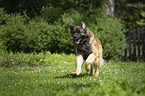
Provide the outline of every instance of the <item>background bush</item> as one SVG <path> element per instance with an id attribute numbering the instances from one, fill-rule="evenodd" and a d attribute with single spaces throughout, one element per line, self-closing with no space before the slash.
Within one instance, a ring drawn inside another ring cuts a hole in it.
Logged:
<path id="1" fill-rule="evenodd" d="M 2 32 L 1 36 L 2 36 L 4 43 L 9 51 L 18 52 L 22 52 L 20 51 L 27 52 L 32 52 L 34 51 L 39 52 L 43 50 L 46 51 L 46 50 L 52 52 L 61 52 L 70 53 L 74 52 L 74 45 L 71 39 L 70 31 L 70 27 L 66 23 L 71 23 L 77 25 L 79 25 L 81 20 L 85 22 L 88 28 L 101 40 L 103 48 L 103 54 L 105 59 L 111 59 L 115 57 L 115 58 L 122 53 L 125 47 L 125 42 L 123 26 L 117 18 L 113 19 L 106 15 L 104 11 L 101 9 L 87 11 L 83 12 L 77 11 L 73 9 L 68 9 L 57 21 L 48 24 L 49 19 L 46 20 L 45 14 L 42 12 L 42 17 L 40 17 L 33 19 L 29 18 L 25 13 L 23 15 L 19 14 L 12 14 L 6 19 L 4 24 L 0 27 L 0 31 Z M 42 11 L 43 11 L 48 8 L 44 8 Z M 49 16 L 47 17 L 51 18 L 53 17 Z"/>
<path id="2" fill-rule="evenodd" d="M 115 18 L 111 18 L 105 14 L 105 10 L 104 12 L 101 8 L 100 10 L 93 10 L 90 14 L 89 18 L 88 19 L 88 26 L 91 31 L 94 32 L 97 37 L 101 40 L 103 48 L 103 54 L 105 59 L 116 59 L 118 55 L 121 55 L 123 51 L 126 47 L 125 39 L 125 35 L 124 35 L 126 31 L 123 24 L 122 24 L 120 19 Z M 100 14 L 95 14 L 98 13 Z"/>
<path id="3" fill-rule="evenodd" d="M 5 38 L 6 37 L 1 34 L 4 33 L 0 30 L 0 55 L 3 54 L 7 53 L 6 52 Z M 1 28 L 3 25 L 3 23 L 4 25 L 7 20 L 7 17 L 8 19 L 10 15 L 6 14 L 6 11 L 5 13 L 4 8 L 0 8 L 0 28 L 1 30 Z"/>
<path id="4" fill-rule="evenodd" d="M 63 11 L 61 7 L 54 7 L 56 8 L 45 6 L 46 7 L 43 6 L 40 12 L 41 13 L 41 17 L 49 23 L 52 23 L 60 17 Z"/>
<path id="5" fill-rule="evenodd" d="M 96 10 L 94 10 L 88 11 L 84 13 L 77 12 L 76 10 L 72 10 L 67 13 L 67 12 L 62 15 L 62 22 L 64 22 L 60 25 L 64 24 L 69 23 L 67 22 L 74 24 L 79 25 L 81 20 L 85 22 L 87 27 L 101 40 L 103 48 L 103 54 L 105 59 L 114 59 L 118 58 L 118 55 L 121 55 L 124 49 L 126 48 L 125 39 L 124 33 L 126 32 L 124 29 L 124 25 L 122 24 L 120 19 L 115 18 L 113 19 L 106 15 L 104 10 L 100 9 Z M 69 30 L 68 31 L 69 33 Z"/>

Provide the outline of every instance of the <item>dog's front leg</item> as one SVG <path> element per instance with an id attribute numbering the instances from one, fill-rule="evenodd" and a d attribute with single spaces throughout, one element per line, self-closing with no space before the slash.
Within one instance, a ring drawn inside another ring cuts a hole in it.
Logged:
<path id="1" fill-rule="evenodd" d="M 81 72 L 81 67 L 83 63 L 83 56 L 81 55 L 77 55 L 76 62 L 76 73 L 78 76 Z"/>
<path id="2" fill-rule="evenodd" d="M 86 60 L 85 64 L 85 68 L 87 72 L 90 71 L 91 71 L 91 75 L 94 75 L 94 71 L 93 64 L 97 56 L 93 53 L 91 54 L 90 54 Z"/>
<path id="3" fill-rule="evenodd" d="M 80 54 L 79 53 L 76 57 L 76 72 L 71 72 L 74 74 L 75 74 L 79 75 L 81 72 L 81 67 L 83 63 L 83 56 Z"/>

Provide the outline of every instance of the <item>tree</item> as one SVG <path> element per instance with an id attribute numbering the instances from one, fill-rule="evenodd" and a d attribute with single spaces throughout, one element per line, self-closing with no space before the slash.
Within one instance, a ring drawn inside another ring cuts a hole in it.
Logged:
<path id="1" fill-rule="evenodd" d="M 145 4 L 144 0 L 115 0 L 115 17 L 120 18 L 121 18 L 123 23 L 125 24 L 127 28 L 130 28 L 130 26 L 135 27 L 137 26 L 137 23 L 136 22 L 144 18 L 141 16 L 141 13 L 144 9 L 145 11 Z"/>
<path id="2" fill-rule="evenodd" d="M 106 10 L 106 14 L 111 16 L 113 19 L 115 17 L 114 13 L 115 7 L 114 8 L 115 2 L 114 0 L 104 0 L 103 6 L 104 6 Z"/>

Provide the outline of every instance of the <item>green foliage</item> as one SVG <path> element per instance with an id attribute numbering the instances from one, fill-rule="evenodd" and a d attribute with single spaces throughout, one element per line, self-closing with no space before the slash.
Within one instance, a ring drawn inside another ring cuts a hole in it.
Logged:
<path id="1" fill-rule="evenodd" d="M 43 6 L 41 11 L 40 14 L 41 12 L 41 17 L 49 23 L 53 23 L 53 22 L 57 20 L 55 19 L 58 19 L 62 13 L 63 12 L 61 8 L 59 7 L 55 8 L 51 8 L 47 6 L 45 7 Z"/>
<path id="2" fill-rule="evenodd" d="M 10 15 L 6 14 L 6 11 L 4 11 L 4 8 L 0 8 L 0 25 L 5 24 L 5 20 L 6 22 L 7 20 L 8 19 Z"/>
<path id="3" fill-rule="evenodd" d="M 69 23 L 67 22 L 74 24 L 79 25 L 81 20 L 85 22 L 87 27 L 101 40 L 103 48 L 103 54 L 105 59 L 114 59 L 118 57 L 118 55 L 121 55 L 123 51 L 126 47 L 125 40 L 125 34 L 124 36 L 125 30 L 123 30 L 124 27 L 120 20 L 116 18 L 114 19 L 111 18 L 105 14 L 104 10 L 100 9 L 96 9 L 98 10 L 93 10 L 82 13 L 78 12 L 79 11 L 73 10 L 69 11 L 69 13 L 64 13 L 64 15 L 62 15 L 62 18 L 63 24 Z"/>
<path id="4" fill-rule="evenodd" d="M 141 15 L 140 14 L 142 10 L 145 10 L 144 0 L 135 0 L 129 1 L 131 0 L 116 0 L 115 3 L 115 15 L 117 18 L 121 18 L 123 22 L 126 26 L 127 28 L 136 27 L 137 27 L 137 26 L 136 22 L 142 19 L 143 19 Z"/>
<path id="5" fill-rule="evenodd" d="M 101 40 L 104 52 L 104 58 L 106 59 L 110 59 L 115 58 L 122 53 L 125 47 L 125 43 L 123 26 L 117 18 L 113 19 L 106 15 L 104 11 L 101 9 L 94 10 L 82 12 L 77 11 L 73 9 L 69 9 L 62 15 L 61 16 L 58 20 L 51 24 L 49 24 L 45 21 L 39 18 L 40 19 L 30 19 L 24 12 L 24 15 L 16 14 L 11 14 L 11 15 L 5 22 L 4 26 L 1 26 L 0 31 L 2 32 L 1 36 L 4 43 L 7 47 L 7 50 L 15 52 L 22 52 L 20 51 L 27 52 L 39 52 L 43 50 L 46 51 L 46 50 L 52 52 L 62 52 L 69 53 L 74 52 L 74 45 L 71 39 L 70 30 L 69 25 L 68 27 L 67 23 L 71 23 L 77 25 L 79 25 L 81 20 L 85 22 L 88 28 Z M 41 15 L 47 16 L 43 14 Z M 43 12 L 45 9 L 44 7 Z M 54 9 L 55 10 L 58 8 Z"/>
<path id="6" fill-rule="evenodd" d="M 48 53 L 47 51 L 48 57 L 51 56 L 50 59 L 54 59 L 53 60 L 58 62 L 60 60 L 60 61 L 57 65 L 54 61 L 52 65 L 46 66 L 40 67 L 42 66 L 32 67 L 18 67 L 4 68 L 0 68 L 0 82 L 1 86 L 0 91 L 0 95 L 5 96 L 10 96 L 8 95 L 15 96 L 22 95 L 22 96 L 26 95 L 39 96 L 41 95 L 46 96 L 95 96 L 112 96 L 110 95 L 120 96 L 124 95 L 125 96 L 144 96 L 145 94 L 145 78 L 144 74 L 145 70 L 145 66 L 144 63 L 140 62 L 108 62 L 104 64 L 101 68 L 99 77 L 95 77 L 87 75 L 85 75 L 85 71 L 83 67 L 82 72 L 83 73 L 76 77 L 71 75 L 71 74 L 75 69 L 75 62 L 71 60 L 75 58 L 75 55 L 71 55 L 59 54 L 54 54 L 50 55 L 49 51 Z M 67 63 L 62 62 L 66 59 L 66 60 L 70 59 L 71 62 L 65 62 Z M 56 57 L 56 59 L 53 58 Z"/>
<path id="7" fill-rule="evenodd" d="M 6 11 L 7 10 L 10 13 L 21 12 L 22 14 L 25 9 L 27 11 L 27 15 L 31 17 L 39 16 L 41 15 L 42 17 L 41 13 L 43 13 L 43 18 L 44 16 L 46 21 L 47 20 L 53 22 L 59 16 L 63 9 L 63 12 L 68 9 L 74 8 L 76 10 L 80 10 L 83 12 L 84 10 L 87 11 L 91 9 L 96 9 L 103 6 L 104 3 L 109 3 L 109 1 L 105 0 L 69 0 L 50 0 L 52 1 L 44 0 L 36 0 L 38 1 L 32 0 L 28 0 L 30 1 L 24 0 L 12 0 L 14 1 L 8 0 L 1 0 L 0 2 L 1 6 L 0 7 L 4 7 Z M 145 10 L 144 1 L 145 0 L 115 0 L 115 17 L 120 18 L 121 18 L 128 28 L 131 26 L 136 25 L 136 21 L 138 21 L 141 19 L 140 12 L 143 10 Z M 50 18 L 45 18 L 48 17 L 49 16 Z M 53 19 L 50 19 L 51 17 Z M 57 12 L 56 10 L 57 8 Z M 48 16 L 46 16 L 47 14 Z M 45 11 L 47 12 L 44 12 Z"/>
<path id="8" fill-rule="evenodd" d="M 103 54 L 105 59 L 115 59 L 119 56 L 117 55 L 121 55 L 123 51 L 126 47 L 125 40 L 126 42 L 125 38 L 125 35 L 124 35 L 126 31 L 123 29 L 125 29 L 123 24 L 122 24 L 120 19 L 114 18 L 115 19 L 108 17 L 110 16 L 107 16 L 103 10 L 95 10 L 94 12 L 93 10 L 90 16 L 90 18 L 87 18 L 89 22 L 88 25 L 90 26 L 88 26 L 92 32 L 94 32 L 95 35 L 101 40 L 103 48 Z M 99 14 L 94 14 L 97 13 Z"/>
<path id="9" fill-rule="evenodd" d="M 45 50 L 47 45 L 48 45 L 47 41 L 48 43 L 49 38 L 45 37 L 49 34 L 48 31 L 48 24 L 45 22 L 36 22 L 32 20 L 31 21 L 30 23 L 29 21 L 29 17 L 26 16 L 28 15 L 12 14 L 8 20 L 6 22 L 5 26 L 1 26 L 0 30 L 2 33 L 1 37 L 2 36 L 6 46 L 7 46 L 8 50 L 12 50 L 14 52 L 24 51 L 25 52 L 39 51 L 45 48 Z"/>
<path id="10" fill-rule="evenodd" d="M 0 46 L 1 46 L 0 49 L 0 54 L 4 54 L 6 51 L 6 47 L 4 43 L 4 40 L 2 40 L 2 35 L 1 34 L 2 34 L 0 30 Z"/>
<path id="11" fill-rule="evenodd" d="M 61 54 L 57 54 L 53 53 L 52 55 L 49 51 L 45 52 L 40 52 L 39 54 L 35 53 L 28 54 L 24 53 L 15 53 L 11 52 L 7 53 L 6 52 L 0 55 L 0 67 L 8 67 L 23 66 L 48 66 L 59 65 L 63 63 L 65 64 L 66 63 L 72 63 L 72 61 L 75 62 L 75 58 L 74 54 L 67 55 L 63 53 Z"/>
<path id="12" fill-rule="evenodd" d="M 6 24 L 5 23 L 9 17 L 11 15 L 6 14 L 6 13 L 3 8 L 0 8 L 0 28 L 4 25 L 2 24 Z M 0 55 L 3 54 L 7 53 L 6 52 L 6 48 L 5 41 L 4 39 L 5 39 L 2 34 L 2 31 L 0 29 Z"/>
<path id="13" fill-rule="evenodd" d="M 65 30 L 64 26 L 60 25 L 61 24 L 56 22 L 56 23 L 48 25 L 48 23 L 40 19 L 41 20 L 31 20 L 26 14 L 22 15 L 18 14 L 11 14 L 11 16 L 9 17 L 4 25 L 5 26 L 1 26 L 0 31 L 2 33 L 1 36 L 4 43 L 9 51 L 18 52 L 22 52 L 20 51 L 27 52 L 32 52 L 34 51 L 39 52 L 42 50 L 48 50 L 52 52 L 70 52 L 74 51 L 74 47 L 73 49 L 69 49 L 73 47 L 73 43 L 71 41 L 69 32 Z"/>
<path id="14" fill-rule="evenodd" d="M 15 50 L 16 52 L 16 50 L 19 51 L 23 46 L 21 45 L 23 41 L 24 43 L 25 39 L 25 35 L 24 31 L 27 27 L 25 25 L 27 21 L 27 18 L 24 16 L 19 15 L 21 14 L 14 15 L 16 14 L 11 14 L 11 15 L 7 20 L 5 25 L 1 26 L 0 30 L 2 34 L 1 34 L 3 41 L 4 39 L 5 44 L 7 47 L 8 48 L 13 51 Z"/>
<path id="15" fill-rule="evenodd" d="M 145 11 L 142 11 L 141 13 L 142 19 L 136 22 L 138 25 L 145 25 Z"/>
<path id="16" fill-rule="evenodd" d="M 41 9 L 44 8 L 44 10 L 48 8 L 49 9 L 51 9 L 54 10 L 55 11 L 52 13 L 52 11 L 51 10 L 47 13 L 51 13 L 53 14 L 59 13 L 60 9 L 65 10 L 72 8 L 76 8 L 74 9 L 79 10 L 81 9 L 82 10 L 86 9 L 84 10 L 89 10 L 91 8 L 96 8 L 101 6 L 102 0 L 97 0 L 93 1 L 89 0 L 78 0 L 80 1 L 72 0 L 50 0 L 52 1 L 48 0 L 28 0 L 30 1 L 24 0 L 21 1 L 17 0 L 12 0 L 14 1 L 8 0 L 4 0 L 6 1 L 0 1 L 0 7 L 4 7 L 9 13 L 13 13 L 18 12 L 23 13 L 24 9 L 25 10 L 27 11 L 27 15 L 31 17 L 39 16 L 41 12 L 39 12 L 43 10 Z M 55 10 L 54 9 L 56 8 L 61 8 L 57 10 Z M 55 17 L 57 16 L 52 15 Z M 47 14 L 45 11 L 44 14 L 46 13 Z M 53 18 L 52 16 L 51 18 Z M 53 21 L 52 19 L 51 21 Z"/>
<path id="17" fill-rule="evenodd" d="M 64 25 L 65 24 L 61 24 L 57 22 L 56 22 L 52 25 L 50 25 L 49 30 L 49 35 L 47 35 L 50 40 L 48 46 L 49 46 L 48 50 L 52 52 L 64 52 L 69 53 L 74 51 L 74 48 L 73 43 L 70 38 L 70 33 L 67 31 L 65 29 L 66 24 Z"/>
<path id="18" fill-rule="evenodd" d="M 6 53 L 0 56 L 0 67 L 8 67 L 23 66 L 36 66 L 43 65 L 44 64 L 44 60 L 45 56 L 43 53 L 36 54 L 36 53 L 27 54 L 21 53 L 15 53 L 15 54 L 11 52 L 10 53 Z"/>
<path id="19" fill-rule="evenodd" d="M 83 14 L 78 11 L 74 9 L 70 9 L 68 10 L 62 15 L 61 20 L 62 18 L 62 23 L 65 24 L 69 23 L 68 22 L 73 24 L 76 25 L 78 24 L 79 25 L 81 20 L 82 20 L 84 16 L 82 15 Z"/>

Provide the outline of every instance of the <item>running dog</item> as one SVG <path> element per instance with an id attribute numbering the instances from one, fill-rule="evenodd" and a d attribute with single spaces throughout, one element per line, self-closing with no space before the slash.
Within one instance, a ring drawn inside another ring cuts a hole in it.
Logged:
<path id="1" fill-rule="evenodd" d="M 95 77 L 99 76 L 99 73 L 100 67 L 104 60 L 103 61 L 102 54 L 102 48 L 100 40 L 87 28 L 85 23 L 81 21 L 81 24 L 79 25 L 75 25 L 68 23 L 66 23 L 70 26 L 70 30 L 72 37 L 75 47 L 76 55 L 76 72 L 71 72 L 74 74 L 79 75 L 81 72 L 81 67 L 83 63 L 84 59 L 86 61 L 85 64 L 85 68 L 88 73 L 90 70 L 90 74 L 95 76 Z"/>

